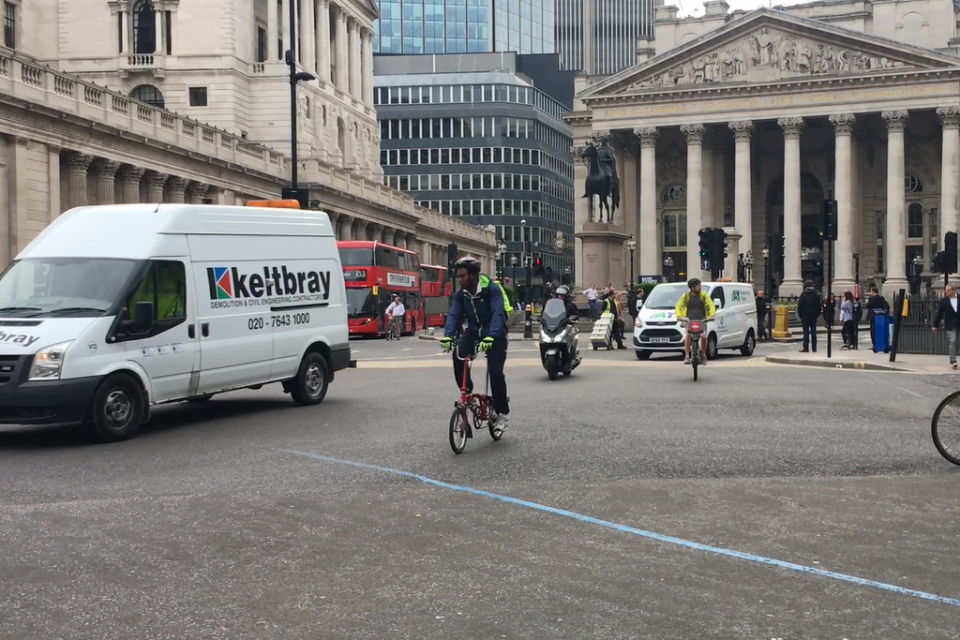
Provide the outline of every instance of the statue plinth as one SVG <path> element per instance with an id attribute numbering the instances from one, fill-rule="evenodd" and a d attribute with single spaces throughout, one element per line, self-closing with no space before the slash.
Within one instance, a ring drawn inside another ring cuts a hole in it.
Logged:
<path id="1" fill-rule="evenodd" d="M 630 237 L 620 226 L 597 222 L 586 222 L 575 237 L 581 240 L 581 254 L 579 258 L 582 269 L 581 288 L 593 283 L 600 287 L 608 281 L 619 288 L 628 276 L 625 270 L 623 251 L 624 244 Z"/>

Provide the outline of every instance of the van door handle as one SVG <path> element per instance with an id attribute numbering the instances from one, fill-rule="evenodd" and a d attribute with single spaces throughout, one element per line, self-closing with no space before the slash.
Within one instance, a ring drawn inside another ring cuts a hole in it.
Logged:
<path id="1" fill-rule="evenodd" d="M 196 335 L 195 326 L 194 324 L 190 324 L 189 326 L 188 324 L 188 337 L 191 339 L 195 339 Z"/>
<path id="2" fill-rule="evenodd" d="M 209 335 L 209 323 L 202 323 L 201 326 L 201 333 L 203 337 L 208 337 Z"/>

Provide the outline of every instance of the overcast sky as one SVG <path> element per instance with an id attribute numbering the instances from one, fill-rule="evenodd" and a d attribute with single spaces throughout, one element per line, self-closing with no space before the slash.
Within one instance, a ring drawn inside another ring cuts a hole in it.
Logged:
<path id="1" fill-rule="evenodd" d="M 801 3 L 801 0 L 727 0 L 731 10 L 742 9 L 749 10 L 758 8 L 762 6 L 771 6 L 778 5 L 787 6 Z M 703 4 L 702 0 L 668 0 L 665 4 L 679 6 L 680 10 L 679 14 L 681 17 L 693 15 L 703 15 Z"/>

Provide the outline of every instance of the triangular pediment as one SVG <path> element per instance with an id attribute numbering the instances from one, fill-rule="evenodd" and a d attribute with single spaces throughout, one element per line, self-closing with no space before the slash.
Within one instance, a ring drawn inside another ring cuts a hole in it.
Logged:
<path id="1" fill-rule="evenodd" d="M 732 84 L 763 84 L 805 79 L 823 79 L 835 76 L 867 75 L 891 70 L 960 68 L 960 59 L 930 50 L 869 35 L 811 19 L 797 17 L 781 11 L 763 8 L 747 14 L 713 31 L 635 67 L 623 71 L 587 89 L 579 97 L 586 100 L 644 91 Z"/>

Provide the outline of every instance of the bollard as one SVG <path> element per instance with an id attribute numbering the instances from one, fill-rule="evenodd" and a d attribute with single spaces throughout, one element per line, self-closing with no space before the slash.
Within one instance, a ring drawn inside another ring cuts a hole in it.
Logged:
<path id="1" fill-rule="evenodd" d="M 525 317 L 523 339 L 532 339 L 533 336 L 532 331 L 532 304 L 527 304 L 525 308 Z"/>
<path id="2" fill-rule="evenodd" d="M 776 309 L 775 326 L 772 334 L 774 338 L 790 338 L 792 335 L 789 330 L 788 323 L 788 317 L 789 311 L 788 307 L 784 305 L 782 306 L 778 305 Z"/>

